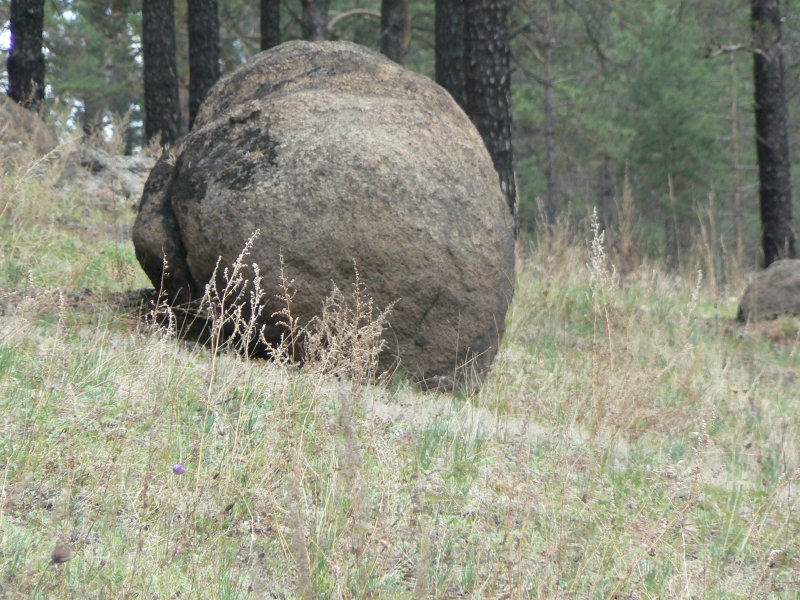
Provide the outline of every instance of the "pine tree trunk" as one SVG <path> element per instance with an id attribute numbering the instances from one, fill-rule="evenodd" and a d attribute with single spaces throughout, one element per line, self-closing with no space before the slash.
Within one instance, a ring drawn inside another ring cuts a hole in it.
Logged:
<path id="1" fill-rule="evenodd" d="M 217 0 L 189 0 L 188 17 L 190 79 L 189 90 L 189 128 L 191 129 L 200 106 L 210 89 L 220 77 L 220 63 L 219 22 Z"/>
<path id="2" fill-rule="evenodd" d="M 327 40 L 328 36 L 327 23 L 330 0 L 302 0 L 303 10 L 303 20 L 304 36 L 306 40 L 315 41 Z"/>
<path id="3" fill-rule="evenodd" d="M 460 106 L 466 110 L 466 74 L 465 37 L 466 17 L 464 0 L 435 0 L 435 75 L 437 83 L 446 89 Z"/>
<path id="4" fill-rule="evenodd" d="M 176 57 L 174 0 L 143 0 L 142 11 L 142 36 L 144 68 L 145 114 L 145 134 L 148 141 L 160 135 L 161 144 L 165 146 L 173 143 L 178 139 L 180 130 L 180 111 Z"/>
<path id="5" fill-rule="evenodd" d="M 382 0 L 381 17 L 381 52 L 390 59 L 402 65 L 406 64 L 411 32 L 411 23 L 409 7 L 409 0 Z"/>
<path id="6" fill-rule="evenodd" d="M 7 61 L 8 81 L 8 96 L 19 104 L 34 111 L 39 111 L 44 101 L 45 91 L 44 81 L 45 73 L 45 62 L 42 50 L 44 18 L 44 0 L 11 0 L 10 14 L 11 46 Z"/>
<path id="7" fill-rule="evenodd" d="M 90 138 L 101 130 L 103 123 L 103 106 L 101 101 L 93 95 L 89 94 L 83 98 L 83 109 L 80 115 L 82 129 L 84 134 L 85 138 Z"/>
<path id="8" fill-rule="evenodd" d="M 508 14 L 511 7 L 511 0 L 472 0 L 467 3 L 465 47 L 466 65 L 466 95 L 467 113 L 481 134 L 499 175 L 501 188 L 513 217 L 515 237 L 518 233 L 518 212 L 513 164 L 513 152 L 511 134 L 510 79 L 510 44 L 508 22 Z"/>
<path id="9" fill-rule="evenodd" d="M 546 157 L 545 172 L 546 187 L 545 210 L 547 222 L 551 224 L 555 224 L 556 212 L 556 149 L 555 138 L 553 58 L 555 40 L 554 36 L 553 17 L 554 5 L 552 0 L 548 3 L 548 9 L 546 25 L 545 68 L 545 91 L 544 96 Z"/>
<path id="10" fill-rule="evenodd" d="M 759 172 L 760 209 L 762 226 L 762 240 L 765 268 L 777 259 L 795 256 L 795 242 L 792 228 L 791 185 L 789 150 L 787 130 L 787 110 L 784 88 L 784 70 L 782 53 L 781 24 L 779 0 L 751 0 L 751 14 L 754 48 L 754 67 L 756 138 Z"/>
<path id="11" fill-rule="evenodd" d="M 280 0 L 261 0 L 260 7 L 261 51 L 277 46 L 281 43 L 280 28 Z"/>
<path id="12" fill-rule="evenodd" d="M 612 242 L 611 237 L 613 231 L 618 230 L 616 218 L 617 208 L 614 171 L 612 159 L 607 153 L 603 153 L 594 179 L 594 183 L 600 203 L 600 224 L 607 233 L 607 240 L 610 246 Z M 623 193 L 629 189 L 628 181 L 626 172 L 624 189 Z"/>

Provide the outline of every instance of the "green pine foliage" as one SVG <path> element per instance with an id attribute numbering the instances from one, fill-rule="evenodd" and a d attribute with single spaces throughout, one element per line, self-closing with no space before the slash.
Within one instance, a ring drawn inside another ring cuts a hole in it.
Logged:
<path id="1" fill-rule="evenodd" d="M 112 114 L 121 117 L 127 114 L 132 122 L 141 121 L 142 101 L 140 33 L 141 29 L 140 2 L 99 0 L 91 3 L 65 2 L 47 4 L 47 46 L 50 56 L 47 73 L 47 81 L 53 91 L 53 101 L 55 109 L 72 117 L 71 126 L 84 128 L 90 131 L 111 123 Z M 139 133 L 134 129 L 135 141 L 139 141 Z"/>
<path id="2" fill-rule="evenodd" d="M 690 3 L 651 0 L 645 1 L 552 3 L 552 30 L 547 29 L 548 2 L 522 2 L 514 20 L 535 23 L 515 38 L 514 106 L 516 159 L 524 210 L 529 222 L 535 218 L 534 197 L 545 195 L 545 52 L 549 38 L 553 42 L 554 141 L 556 148 L 556 173 L 559 205 L 585 214 L 595 206 L 610 213 L 606 222 L 616 219 L 614 207 L 621 198 L 624 173 L 629 172 L 635 197 L 645 214 L 650 252 L 662 255 L 692 243 L 698 211 L 705 212 L 709 192 L 720 196 L 720 219 L 730 237 L 733 184 L 733 159 L 731 147 L 731 93 L 737 94 L 741 161 L 745 168 L 746 212 L 755 226 L 757 214 L 755 189 L 751 57 L 745 50 L 738 50 L 736 86 L 732 92 L 728 55 L 708 56 L 719 46 L 747 45 L 749 38 L 749 11 L 739 2 Z M 602 169 L 611 169 L 611 202 L 603 198 Z"/>

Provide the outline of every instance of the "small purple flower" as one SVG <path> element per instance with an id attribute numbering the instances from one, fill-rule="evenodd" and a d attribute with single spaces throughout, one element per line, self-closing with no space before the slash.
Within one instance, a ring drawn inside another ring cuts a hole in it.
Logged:
<path id="1" fill-rule="evenodd" d="M 750 412 L 752 417 L 754 418 L 758 418 L 759 414 L 759 413 L 756 406 L 754 401 L 751 399 L 749 400 L 750 408 Z"/>
<path id="2" fill-rule="evenodd" d="M 183 463 L 178 463 L 174 465 L 173 464 L 172 469 L 173 473 L 177 475 L 182 475 L 186 473 L 186 469 Z"/>

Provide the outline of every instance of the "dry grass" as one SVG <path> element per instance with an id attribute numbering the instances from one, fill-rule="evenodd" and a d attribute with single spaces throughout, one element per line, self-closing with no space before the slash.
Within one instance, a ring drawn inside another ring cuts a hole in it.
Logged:
<path id="1" fill-rule="evenodd" d="M 208 348 L 177 342 L 168 319 L 142 323 L 126 307 L 74 301 L 84 287 L 114 293 L 142 283 L 127 241 L 77 233 L 71 225 L 82 218 L 84 201 L 51 188 L 52 177 L 27 174 L 4 178 L 4 190 L 15 190 L 0 226 L 0 597 L 141 597 L 260 598 L 264 597 L 723 598 L 796 597 L 800 589 L 798 529 L 798 326 L 793 318 L 757 328 L 733 322 L 741 278 L 708 285 L 697 273 L 679 274 L 643 261 L 632 267 L 631 246 L 623 243 L 621 257 L 609 253 L 600 228 L 555 225 L 522 262 L 506 337 L 492 373 L 478 395 L 468 398 L 418 393 L 402 380 L 374 384 L 374 358 L 386 313 L 371 305 L 361 284 L 334 292 L 323 316 L 307 336 L 309 364 L 301 370 L 286 360 L 258 361 L 229 352 L 221 337 Z M 248 262 L 244 252 L 239 265 L 228 265 L 228 289 L 209 287 L 205 308 L 217 327 L 229 319 L 248 336 L 259 332 L 230 299 L 236 297 L 250 305 L 281 282 L 244 283 L 237 275 Z M 130 213 L 94 210 L 98 224 L 129 221 Z M 71 548 L 71 560 L 54 564 L 50 556 L 59 541 Z M 290 273 L 283 280 L 287 323 L 292 323 Z M 295 337 L 290 329 L 278 356 L 290 354 Z M 620 258 L 627 264 L 622 276 L 613 267 Z"/>

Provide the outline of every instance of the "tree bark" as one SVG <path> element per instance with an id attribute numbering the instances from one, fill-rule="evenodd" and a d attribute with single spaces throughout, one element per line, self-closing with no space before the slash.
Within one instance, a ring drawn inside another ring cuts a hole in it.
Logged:
<path id="1" fill-rule="evenodd" d="M 510 44 L 508 22 L 511 0 L 469 0 L 466 9 L 465 49 L 466 65 L 466 111 L 482 136 L 499 176 L 501 189 L 507 202 L 513 218 L 515 238 L 518 233 L 518 214 L 511 133 L 510 78 Z"/>
<path id="2" fill-rule="evenodd" d="M 302 0 L 303 10 L 303 22 L 304 36 L 306 40 L 315 41 L 327 40 L 328 36 L 327 19 L 330 0 Z"/>
<path id="3" fill-rule="evenodd" d="M 176 54 L 174 0 L 143 0 L 142 11 L 142 36 L 144 68 L 145 114 L 145 134 L 148 141 L 159 135 L 162 146 L 173 144 L 178 139 L 180 130 L 180 111 Z"/>
<path id="4" fill-rule="evenodd" d="M 616 185 L 613 162 L 609 154 L 603 152 L 594 180 L 594 184 L 599 198 L 600 208 L 600 224 L 606 232 L 608 242 L 610 246 L 612 242 L 612 237 L 617 228 L 617 212 L 621 212 L 618 208 L 616 190 Z M 623 189 L 623 199 L 626 191 L 630 191 L 630 187 L 628 183 L 627 171 L 626 171 Z"/>
<path id="5" fill-rule="evenodd" d="M 545 173 L 546 187 L 545 210 L 547 222 L 551 224 L 555 223 L 556 213 L 556 153 L 554 107 L 554 92 L 553 57 L 555 41 L 553 21 L 554 2 L 549 0 L 546 25 L 545 66 L 545 91 L 544 96 L 546 156 Z"/>
<path id="6" fill-rule="evenodd" d="M 280 0 L 261 0 L 260 5 L 260 16 L 261 50 L 263 51 L 281 44 L 280 25 Z"/>
<path id="7" fill-rule="evenodd" d="M 751 0 L 751 19 L 754 49 L 754 70 L 756 139 L 759 173 L 760 210 L 762 226 L 762 240 L 765 268 L 777 259 L 795 256 L 795 238 L 792 226 L 792 200 L 789 149 L 787 129 L 787 110 L 784 87 L 784 69 L 782 52 L 781 23 L 779 0 Z"/>
<path id="8" fill-rule="evenodd" d="M 200 106 L 210 89 L 220 77 L 220 58 L 219 21 L 217 0 L 189 0 L 188 13 L 189 55 L 190 73 L 189 96 L 189 128 L 191 129 Z"/>
<path id="9" fill-rule="evenodd" d="M 103 116 L 104 108 L 94 95 L 88 94 L 83 99 L 83 109 L 80 114 L 81 123 L 82 129 L 86 138 L 90 138 L 102 129 L 103 121 Z"/>
<path id="10" fill-rule="evenodd" d="M 381 52 L 390 59 L 402 65 L 406 65 L 411 32 L 411 23 L 409 5 L 409 0 L 382 0 L 381 17 Z"/>
<path id="11" fill-rule="evenodd" d="M 43 52 L 44 0 L 11 0 L 10 14 L 11 46 L 7 61 L 8 81 L 8 95 L 17 103 L 35 112 L 39 111 L 42 106 L 45 95 L 45 62 Z"/>
<path id="12" fill-rule="evenodd" d="M 465 45 L 466 23 L 465 0 L 435 0 L 435 77 L 438 84 L 445 88 L 462 108 L 466 110 L 466 78 Z"/>

